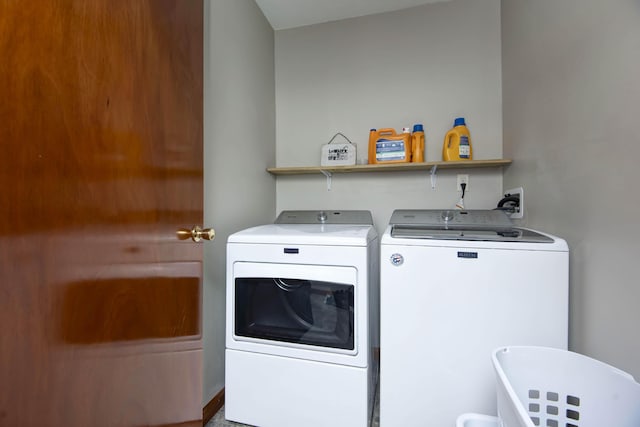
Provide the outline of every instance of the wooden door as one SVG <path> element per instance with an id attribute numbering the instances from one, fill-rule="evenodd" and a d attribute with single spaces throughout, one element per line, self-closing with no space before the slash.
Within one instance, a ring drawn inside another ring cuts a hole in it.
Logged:
<path id="1" fill-rule="evenodd" d="M 202 425 L 202 374 L 201 305 L 202 245 L 176 239 L 176 229 L 202 224 L 203 0 L 2 0 L 0 8 L 0 427 L 54 426 L 59 427 Z"/>

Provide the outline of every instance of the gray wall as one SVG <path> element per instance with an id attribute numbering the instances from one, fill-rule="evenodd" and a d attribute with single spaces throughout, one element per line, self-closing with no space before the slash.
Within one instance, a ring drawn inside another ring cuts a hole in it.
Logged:
<path id="1" fill-rule="evenodd" d="M 274 32 L 253 0 L 212 0 L 205 2 L 206 27 L 205 46 L 205 108 L 204 115 L 205 225 L 214 226 L 217 234 L 215 241 L 205 244 L 203 319 L 204 361 L 204 378 L 203 405 L 224 387 L 225 269 L 225 248 L 227 237 L 235 231 L 262 223 L 272 222 L 276 214 L 275 202 L 276 194 L 275 179 L 264 170 L 275 163 L 275 94 L 274 71 Z"/>
<path id="2" fill-rule="evenodd" d="M 640 94 L 640 3 L 636 0 L 536 0 L 503 0 L 502 6 L 504 156 L 513 158 L 514 164 L 508 168 L 504 176 L 505 187 L 524 186 L 526 225 L 554 232 L 567 239 L 570 247 L 571 303 L 570 348 L 610 363 L 640 378 L 640 338 L 637 332 L 640 323 L 638 265 L 640 230 L 638 219 L 640 204 L 635 176 L 640 156 L 638 121 Z"/>
<path id="3" fill-rule="evenodd" d="M 475 159 L 502 158 L 502 139 L 500 15 L 500 0 L 456 0 L 392 12 L 286 30 L 276 31 L 275 46 L 277 114 L 277 166 L 320 165 L 321 147 L 339 130 L 356 143 L 359 159 L 367 157 L 368 132 L 370 128 L 394 127 L 399 133 L 403 127 L 422 122 L 426 128 L 426 160 L 440 160 L 444 135 L 457 116 L 465 116 L 471 132 Z M 335 175 L 329 193 L 323 175 L 289 176 L 277 177 L 277 211 L 285 209 L 367 209 L 372 210 L 378 231 L 382 231 L 394 208 L 453 208 L 458 199 L 455 171 L 443 171 L 438 174 L 436 190 L 431 189 L 427 172 Z M 502 189 L 502 170 L 476 170 L 461 171 L 470 175 L 470 190 L 466 198 L 466 208 L 493 208 L 500 198 Z"/>

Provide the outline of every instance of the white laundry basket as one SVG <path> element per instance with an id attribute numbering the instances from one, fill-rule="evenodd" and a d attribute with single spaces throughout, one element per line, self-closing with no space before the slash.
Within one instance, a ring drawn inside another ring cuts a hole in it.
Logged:
<path id="1" fill-rule="evenodd" d="M 640 386 L 631 375 L 616 368 L 583 355 L 563 350 L 541 347 L 504 347 L 493 351 L 493 362 L 497 377 L 497 390 L 498 414 L 504 427 L 640 427 Z"/>
<path id="2" fill-rule="evenodd" d="M 501 426 L 499 418 L 492 416 L 485 415 L 473 413 L 461 414 L 457 419 L 456 427 L 499 427 Z"/>

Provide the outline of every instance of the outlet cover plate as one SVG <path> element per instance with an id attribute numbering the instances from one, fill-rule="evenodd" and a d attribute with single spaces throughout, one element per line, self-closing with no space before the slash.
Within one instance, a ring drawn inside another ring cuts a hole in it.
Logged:
<path id="1" fill-rule="evenodd" d="M 462 189 L 461 184 L 464 183 L 466 184 L 465 193 L 468 193 L 470 188 L 469 181 L 469 175 L 467 174 L 458 174 L 457 177 L 457 185 L 456 187 L 458 192 L 462 193 Z"/>
<path id="2" fill-rule="evenodd" d="M 524 216 L 524 192 L 523 187 L 512 188 L 514 189 L 505 190 L 504 193 L 505 198 L 509 195 L 519 195 L 519 207 L 517 211 L 509 215 L 511 219 L 522 219 Z"/>

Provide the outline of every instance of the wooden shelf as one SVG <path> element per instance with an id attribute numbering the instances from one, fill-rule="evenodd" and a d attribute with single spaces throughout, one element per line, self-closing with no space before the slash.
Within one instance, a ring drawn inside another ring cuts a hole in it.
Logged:
<path id="1" fill-rule="evenodd" d="M 480 160 L 452 161 L 446 162 L 442 161 L 418 163 L 373 164 L 346 166 L 314 166 L 292 167 L 279 167 L 267 168 L 268 172 L 274 175 L 291 175 L 333 173 L 356 173 L 389 172 L 416 171 L 438 169 L 451 169 L 484 168 L 507 166 L 513 162 L 509 159 L 494 159 L 490 160 Z"/>

